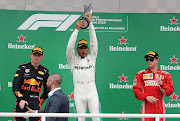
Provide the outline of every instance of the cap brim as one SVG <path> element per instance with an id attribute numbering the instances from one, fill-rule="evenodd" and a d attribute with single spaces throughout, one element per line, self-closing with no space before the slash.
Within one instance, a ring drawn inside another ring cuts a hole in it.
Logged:
<path id="1" fill-rule="evenodd" d="M 81 47 L 84 46 L 88 47 L 88 45 L 86 44 L 81 44 L 77 47 Z"/>
<path id="2" fill-rule="evenodd" d="M 145 55 L 144 58 L 147 58 L 148 56 L 151 57 L 156 57 L 152 55 Z"/>
<path id="3" fill-rule="evenodd" d="M 43 55 L 43 53 L 38 51 L 34 51 L 33 53 L 32 51 L 32 54 L 39 53 L 41 55 Z"/>

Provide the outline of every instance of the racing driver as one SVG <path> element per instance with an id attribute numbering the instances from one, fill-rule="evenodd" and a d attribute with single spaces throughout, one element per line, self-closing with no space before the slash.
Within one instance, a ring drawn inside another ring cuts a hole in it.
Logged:
<path id="1" fill-rule="evenodd" d="M 168 72 L 160 70 L 158 67 L 159 57 L 158 53 L 154 52 L 155 51 L 151 51 L 145 56 L 146 62 L 147 60 L 148 69 L 147 69 L 140 71 L 137 73 L 133 82 L 133 89 L 135 96 L 138 100 L 142 100 L 141 110 L 141 114 L 165 114 L 166 112 L 166 110 L 164 104 L 164 94 L 165 96 L 169 96 L 173 93 L 174 89 L 172 80 L 171 76 Z M 141 121 L 155 121 L 155 119 L 153 118 L 141 118 Z M 165 118 L 161 118 L 160 121 L 165 121 Z"/>
<path id="2" fill-rule="evenodd" d="M 31 62 L 30 63 L 26 63 L 19 66 L 14 77 L 13 84 L 13 91 L 17 99 L 16 98 L 15 112 L 26 112 L 27 110 L 26 106 L 27 106 L 34 110 L 38 110 L 41 108 L 41 104 L 47 99 L 48 95 L 47 86 L 46 84 L 49 73 L 48 69 L 40 64 L 40 63 L 43 58 L 43 49 L 39 47 L 35 47 L 32 51 L 32 54 L 30 54 L 31 60 Z M 15 116 L 14 121 L 25 121 L 26 119 L 22 117 L 16 117 Z M 40 121 L 40 118 L 33 117 L 29 117 L 30 121 Z M 44 87 L 44 91 L 40 98 L 40 96 L 42 89 L 43 85 Z"/>
<path id="3" fill-rule="evenodd" d="M 96 113 L 96 114 L 100 112 L 99 101 L 98 95 L 95 82 L 95 67 L 97 54 L 98 50 L 98 46 L 97 39 L 94 27 L 91 21 L 91 13 L 86 13 L 89 21 L 89 29 L 90 43 L 90 47 L 89 49 L 88 47 L 88 43 L 87 41 L 83 39 L 78 41 L 76 51 L 77 49 L 78 54 L 76 57 L 74 48 L 80 28 L 84 23 L 82 20 L 78 20 L 76 24 L 76 28 L 72 34 L 70 38 L 67 46 L 67 50 L 66 54 L 67 60 L 70 66 L 71 71 L 73 76 L 74 90 L 74 97 L 76 109 L 77 113 L 86 113 L 87 106 L 88 106 L 90 113 Z M 78 121 L 85 121 L 85 117 L 80 117 L 79 116 Z M 93 121 L 100 121 L 100 118 L 93 118 L 92 117 Z M 88 49 L 91 51 L 87 54 L 88 50 Z"/>

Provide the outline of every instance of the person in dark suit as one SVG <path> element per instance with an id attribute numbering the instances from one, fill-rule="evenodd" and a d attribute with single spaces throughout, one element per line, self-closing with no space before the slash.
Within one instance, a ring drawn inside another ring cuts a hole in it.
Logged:
<path id="1" fill-rule="evenodd" d="M 50 75 L 47 80 L 47 88 L 50 92 L 48 93 L 49 99 L 46 105 L 45 110 L 34 110 L 30 109 L 27 105 L 28 112 L 27 110 L 27 113 L 69 113 L 69 101 L 67 97 L 62 91 L 60 87 L 62 80 L 61 76 L 59 74 L 55 73 L 55 74 Z M 47 116 L 46 121 L 68 121 L 68 118 L 52 117 L 48 117 Z"/>

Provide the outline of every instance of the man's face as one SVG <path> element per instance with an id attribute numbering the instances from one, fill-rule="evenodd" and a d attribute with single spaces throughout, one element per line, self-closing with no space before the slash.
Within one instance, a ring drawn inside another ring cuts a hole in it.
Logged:
<path id="1" fill-rule="evenodd" d="M 82 46 L 77 48 L 78 55 L 82 58 L 83 58 L 87 55 L 88 49 L 88 47 L 86 46 Z"/>
<path id="2" fill-rule="evenodd" d="M 47 90 L 50 91 L 51 91 L 51 82 L 52 78 L 51 80 L 50 75 L 47 80 L 46 86 L 47 84 Z"/>
<path id="3" fill-rule="evenodd" d="M 36 64 L 40 64 L 41 60 L 43 59 L 43 55 L 42 55 L 38 53 L 35 53 L 30 55 L 32 62 Z"/>
<path id="4" fill-rule="evenodd" d="M 159 61 L 159 59 L 150 57 L 147 57 L 146 59 L 148 67 L 151 68 L 156 67 Z"/>

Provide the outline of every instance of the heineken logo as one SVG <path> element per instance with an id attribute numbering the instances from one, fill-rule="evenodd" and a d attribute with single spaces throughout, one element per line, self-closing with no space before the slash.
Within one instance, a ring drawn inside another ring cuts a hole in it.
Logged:
<path id="1" fill-rule="evenodd" d="M 173 17 L 169 19 L 169 22 L 171 23 L 167 23 L 171 26 L 160 26 L 160 31 L 180 31 L 180 26 L 176 26 L 180 23 L 178 23 L 178 19 L 174 18 L 176 17 L 174 15 Z"/>
<path id="2" fill-rule="evenodd" d="M 125 83 L 126 81 L 127 76 L 123 76 L 125 75 L 123 73 L 122 76 L 119 76 L 120 80 L 120 82 L 124 81 Z"/>
<path id="3" fill-rule="evenodd" d="M 168 108 L 180 108 L 180 103 L 179 102 L 175 103 L 172 103 L 168 102 L 170 103 L 165 103 L 165 107 Z"/>
<path id="4" fill-rule="evenodd" d="M 169 58 L 171 60 L 167 63 L 170 63 L 170 65 L 160 65 L 160 69 L 163 70 L 180 70 L 180 66 L 176 64 L 180 63 L 178 61 L 179 57 L 178 59 L 174 54 L 173 57 Z"/>
<path id="5" fill-rule="evenodd" d="M 70 95 L 68 95 L 69 97 L 69 103 L 70 101 L 69 106 L 69 107 L 73 107 L 74 108 L 75 107 L 74 100 L 74 93 L 72 91 Z"/>
<path id="6" fill-rule="evenodd" d="M 110 83 L 109 84 L 109 89 L 132 89 L 133 85 L 128 85 L 130 84 L 126 83 L 130 81 L 126 80 L 128 77 L 123 74 L 120 76 L 118 76 L 119 80 L 118 78 L 117 83 L 112 83 L 114 82 Z"/>
<path id="7" fill-rule="evenodd" d="M 175 100 L 176 102 L 177 100 L 177 99 L 179 96 L 174 93 L 172 94 L 174 95 L 169 96 L 173 99 L 171 101 Z"/>
<path id="8" fill-rule="evenodd" d="M 70 69 L 69 65 L 67 64 L 58 64 L 58 69 Z"/>
<path id="9" fill-rule="evenodd" d="M 174 54 L 172 58 L 168 58 L 172 61 L 169 63 L 173 64 L 171 63 L 176 63 L 174 64 L 180 63 L 176 61 L 180 58 L 175 58 L 175 56 Z"/>
<path id="10" fill-rule="evenodd" d="M 26 43 L 27 41 L 25 41 L 25 39 L 27 37 L 23 36 L 23 34 L 20 35 L 16 37 L 18 38 L 18 40 L 16 40 L 17 43 L 8 43 L 8 49 L 33 49 L 35 47 L 35 44 L 23 44 Z M 19 44 L 18 44 L 19 43 Z"/>
<path id="11" fill-rule="evenodd" d="M 72 91 L 71 95 L 68 95 L 70 99 L 68 100 L 73 100 L 74 98 L 74 93 Z"/>
<path id="12" fill-rule="evenodd" d="M 122 51 L 120 52 L 129 51 L 137 51 L 137 46 L 128 46 L 126 45 L 130 43 L 127 43 L 127 41 L 128 39 L 123 36 L 119 39 L 117 40 L 119 40 L 117 44 L 119 45 L 115 46 L 109 46 L 109 51 Z"/>
<path id="13" fill-rule="evenodd" d="M 168 19 L 171 21 L 171 25 L 175 24 L 176 26 L 177 24 L 178 19 L 175 19 L 174 15 L 172 19 Z"/>
<path id="14" fill-rule="evenodd" d="M 22 33 L 21 35 L 17 37 L 19 40 L 18 42 L 22 42 L 20 41 L 25 42 L 27 42 L 23 40 L 27 37 L 23 37 Z"/>
<path id="15" fill-rule="evenodd" d="M 121 117 L 122 118 L 118 118 L 118 120 L 129 120 L 129 118 Z M 125 114 L 123 110 L 122 114 Z"/>
<path id="16" fill-rule="evenodd" d="M 122 44 L 127 45 L 125 44 L 129 44 L 125 42 L 129 39 L 125 39 L 123 35 L 121 39 L 117 39 L 121 42 L 117 44 L 121 44 L 120 45 Z"/>
<path id="17" fill-rule="evenodd" d="M 180 100 L 178 99 L 179 95 L 176 95 L 175 92 L 170 96 L 171 100 L 170 98 L 168 103 L 165 103 L 165 107 L 168 108 L 180 108 L 180 103 L 178 101 Z"/>

